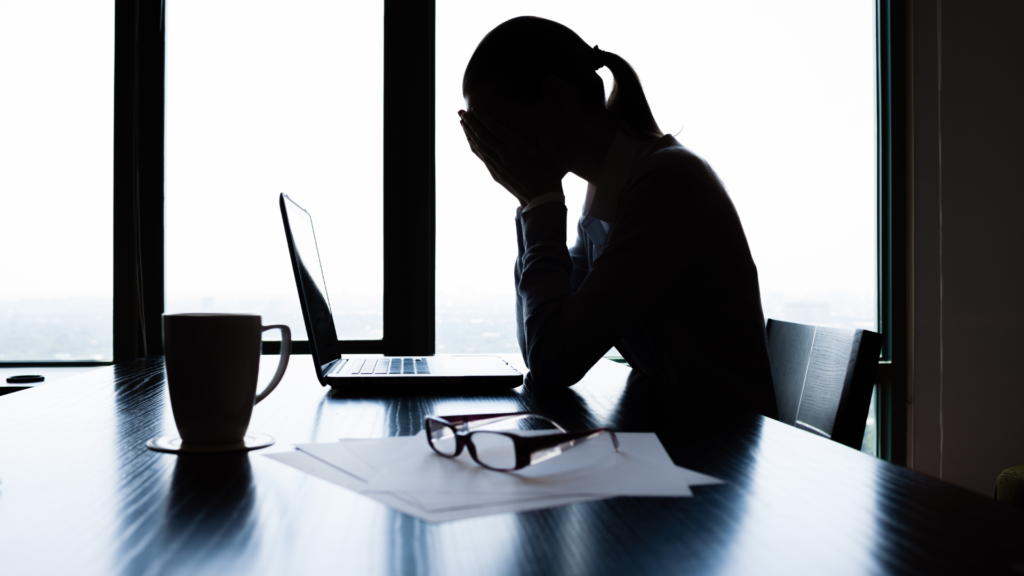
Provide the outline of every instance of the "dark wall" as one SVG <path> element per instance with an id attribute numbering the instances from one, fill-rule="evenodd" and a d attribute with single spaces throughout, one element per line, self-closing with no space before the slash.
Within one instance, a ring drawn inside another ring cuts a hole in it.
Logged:
<path id="1" fill-rule="evenodd" d="M 943 206 L 944 414 L 945 437 L 943 471 L 949 481 L 990 494 L 997 473 L 1009 465 L 1024 464 L 1024 239 L 1024 34 L 1024 3 L 1017 0 L 942 3 L 941 126 Z"/>
<path id="2" fill-rule="evenodd" d="M 914 468 L 989 496 L 997 474 L 1006 467 L 1024 463 L 1024 231 L 1024 32 L 1024 2 L 1013 0 L 977 2 L 915 2 L 914 63 L 915 257 L 914 281 L 916 343 L 913 418 Z"/>

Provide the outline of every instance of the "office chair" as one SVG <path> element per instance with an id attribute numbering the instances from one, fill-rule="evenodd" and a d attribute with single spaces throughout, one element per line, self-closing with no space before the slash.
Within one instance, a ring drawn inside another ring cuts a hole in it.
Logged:
<path id="1" fill-rule="evenodd" d="M 994 492 L 994 496 L 995 500 L 1019 506 L 1024 507 L 1024 465 L 1018 465 L 1005 470 L 998 476 Z"/>
<path id="2" fill-rule="evenodd" d="M 882 342 L 881 335 L 867 330 L 824 328 L 769 319 L 766 326 L 770 362 L 780 421 L 859 450 L 861 446 Z"/>

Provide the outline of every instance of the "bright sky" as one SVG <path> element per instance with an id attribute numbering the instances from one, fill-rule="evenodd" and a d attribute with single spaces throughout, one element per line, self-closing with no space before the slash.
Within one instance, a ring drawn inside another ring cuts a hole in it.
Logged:
<path id="1" fill-rule="evenodd" d="M 228 0 L 205 2 L 175 0 L 167 4 L 166 165 L 167 298 L 214 297 L 218 299 L 273 297 L 297 299 L 278 203 L 278 194 L 284 191 L 312 213 L 332 302 L 348 294 L 381 294 L 383 274 L 382 163 L 383 73 L 383 5 L 379 2 Z"/>
<path id="2" fill-rule="evenodd" d="M 112 295 L 113 106 L 114 0 L 92 1 L 63 0 L 54 2 L 0 2 L 0 145 L 0 271 L 0 299 Z"/>

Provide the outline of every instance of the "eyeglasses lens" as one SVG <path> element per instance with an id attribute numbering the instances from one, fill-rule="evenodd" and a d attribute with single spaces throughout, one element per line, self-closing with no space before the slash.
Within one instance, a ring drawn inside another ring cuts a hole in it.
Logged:
<path id="1" fill-rule="evenodd" d="M 516 464 L 515 444 L 513 439 L 502 434 L 480 431 L 472 434 L 471 439 L 473 443 L 478 461 L 486 466 L 500 470 L 510 470 L 515 468 Z"/>
<path id="2" fill-rule="evenodd" d="M 435 450 L 441 454 L 448 456 L 454 456 L 457 444 L 455 434 L 451 428 L 439 422 L 428 420 L 428 432 L 431 444 Z"/>

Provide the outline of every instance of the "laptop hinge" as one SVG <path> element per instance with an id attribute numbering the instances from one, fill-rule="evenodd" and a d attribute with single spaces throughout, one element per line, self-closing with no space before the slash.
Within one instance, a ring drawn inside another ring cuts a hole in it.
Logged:
<path id="1" fill-rule="evenodd" d="M 331 373 L 335 368 L 339 368 L 344 365 L 347 361 L 347 359 L 339 358 L 323 365 L 321 368 L 322 373 L 325 377 L 331 374 Z"/>

